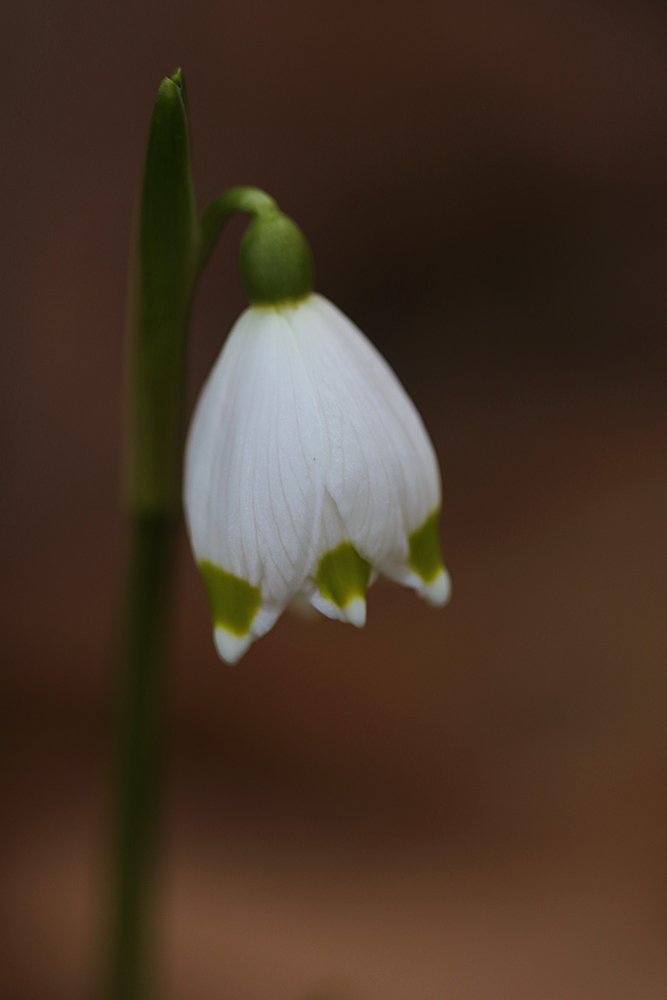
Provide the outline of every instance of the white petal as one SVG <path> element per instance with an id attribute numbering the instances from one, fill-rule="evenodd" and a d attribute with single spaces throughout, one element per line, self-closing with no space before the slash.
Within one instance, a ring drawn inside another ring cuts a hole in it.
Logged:
<path id="1" fill-rule="evenodd" d="M 349 533 L 326 486 L 323 490 L 321 507 L 319 531 L 314 559 L 311 565 L 309 578 L 303 589 L 313 607 L 328 617 L 345 622 L 349 621 L 356 624 L 362 616 L 358 606 L 352 613 L 350 609 L 350 604 L 340 607 L 321 593 L 314 577 L 317 572 L 320 561 L 327 553 L 334 552 L 342 542 L 350 541 Z M 325 455 L 322 460 L 323 469 L 329 465 L 329 456 Z M 365 624 L 365 601 L 359 596 L 364 606 L 362 624 Z M 350 619 L 350 612 L 355 617 Z"/>
<path id="2" fill-rule="evenodd" d="M 422 596 L 430 603 L 435 606 L 443 606 L 448 602 L 451 596 L 451 580 L 447 571 L 443 568 L 430 583 L 421 582 L 419 587 L 417 588 Z"/>
<path id="3" fill-rule="evenodd" d="M 366 600 L 361 597 L 354 597 L 342 608 L 325 598 L 316 587 L 309 599 L 313 607 L 329 618 L 352 624 L 358 627 L 364 627 L 366 620 Z"/>
<path id="4" fill-rule="evenodd" d="M 247 650 L 254 638 L 250 633 L 242 637 L 237 636 L 222 626 L 219 626 L 214 629 L 214 637 L 216 648 L 221 658 L 226 662 L 232 665 L 236 663 Z"/>
<path id="5" fill-rule="evenodd" d="M 348 537 L 363 556 L 383 571 L 405 564 L 408 552 L 407 535 L 420 526 L 440 503 L 440 478 L 434 450 L 417 410 L 386 361 L 358 329 L 326 299 L 314 294 L 289 317 L 307 368 L 316 388 L 326 435 L 326 488 L 336 507 Z"/>
<path id="6" fill-rule="evenodd" d="M 205 559 L 262 589 L 264 622 L 256 620 L 252 629 L 260 634 L 267 630 L 285 605 L 299 589 L 315 558 L 322 490 L 321 448 L 316 399 L 290 328 L 278 310 L 249 309 L 238 320 L 204 388 L 192 424 L 187 447 L 184 502 L 193 547 L 197 560 Z"/>

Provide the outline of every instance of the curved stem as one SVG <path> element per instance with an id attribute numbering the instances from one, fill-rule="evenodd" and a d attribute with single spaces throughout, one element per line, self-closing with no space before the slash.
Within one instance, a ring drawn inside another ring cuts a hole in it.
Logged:
<path id="1" fill-rule="evenodd" d="M 227 190 L 217 197 L 208 207 L 201 219 L 198 264 L 198 273 L 203 270 L 224 227 L 232 214 L 240 211 L 253 215 L 262 215 L 278 211 L 277 203 L 265 192 L 255 187 L 239 186 Z"/>

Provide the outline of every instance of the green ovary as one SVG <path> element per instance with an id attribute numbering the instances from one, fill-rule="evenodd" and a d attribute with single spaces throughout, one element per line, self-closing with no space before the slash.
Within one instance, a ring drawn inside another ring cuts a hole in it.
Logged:
<path id="1" fill-rule="evenodd" d="M 423 579 L 426 584 L 431 583 L 444 568 L 440 551 L 438 532 L 438 520 L 439 512 L 437 508 L 420 528 L 410 534 L 408 539 L 409 547 L 408 567 Z"/>
<path id="2" fill-rule="evenodd" d="M 353 599 L 364 597 L 369 582 L 371 565 L 359 555 L 350 542 L 343 542 L 336 548 L 324 555 L 320 561 L 315 579 L 321 595 L 341 609 L 347 607 Z"/>
<path id="3" fill-rule="evenodd" d="M 206 560 L 202 560 L 199 564 L 206 588 L 214 627 L 221 626 L 238 637 L 246 636 L 261 604 L 261 590 L 246 581 L 218 567 Z"/>

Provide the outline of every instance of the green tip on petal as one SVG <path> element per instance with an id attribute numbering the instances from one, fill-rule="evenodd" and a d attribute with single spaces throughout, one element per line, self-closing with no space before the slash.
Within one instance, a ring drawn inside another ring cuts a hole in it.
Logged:
<path id="1" fill-rule="evenodd" d="M 370 564 L 359 555 L 350 542 L 343 542 L 335 549 L 325 554 L 320 561 L 315 579 L 321 595 L 341 609 L 349 609 L 352 613 L 350 620 L 355 624 L 363 625 L 365 618 L 365 603 L 363 599 L 369 582 L 371 569 Z"/>
<path id="2" fill-rule="evenodd" d="M 420 577 L 427 584 L 433 583 L 444 570 L 440 549 L 438 531 L 438 524 L 439 510 L 435 510 L 420 528 L 410 534 L 408 539 L 409 547 L 408 567 Z"/>
<path id="3" fill-rule="evenodd" d="M 226 571 L 206 560 L 202 560 L 199 565 L 206 587 L 213 624 L 216 631 L 216 644 L 224 659 L 232 659 L 220 649 L 221 643 L 217 634 L 219 630 L 243 642 L 234 644 L 234 648 L 243 644 L 243 649 L 234 656 L 237 660 L 250 643 L 249 630 L 261 604 L 261 590 L 246 581 Z"/>

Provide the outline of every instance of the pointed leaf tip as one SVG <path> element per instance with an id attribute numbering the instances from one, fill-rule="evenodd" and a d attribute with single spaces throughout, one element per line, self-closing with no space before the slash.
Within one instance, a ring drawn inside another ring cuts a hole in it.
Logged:
<path id="1" fill-rule="evenodd" d="M 177 95 L 182 103 L 188 123 L 188 131 L 189 129 L 189 112 L 187 90 L 182 69 L 179 66 L 171 75 L 163 80 L 160 91 L 162 91 L 164 85 L 168 85 L 168 89 L 176 96 Z M 175 86 L 176 90 L 172 90 Z"/>
<path id="2" fill-rule="evenodd" d="M 183 115 L 184 103 L 184 92 L 179 84 L 170 77 L 166 77 L 161 81 L 158 91 L 155 104 L 154 113 L 164 113 L 165 109 L 179 108 L 179 115 Z"/>

